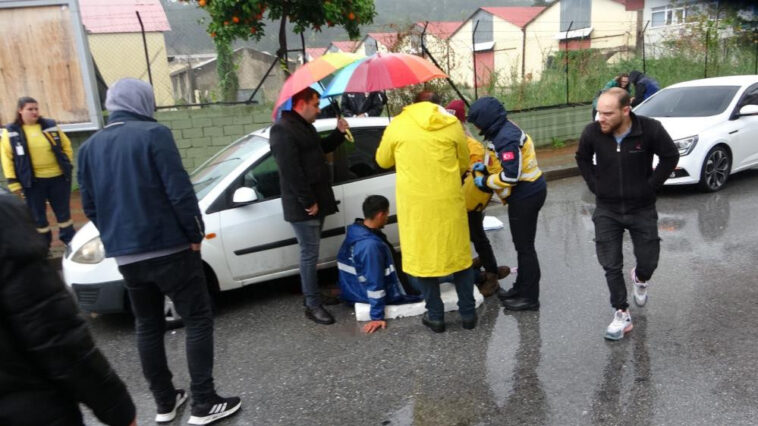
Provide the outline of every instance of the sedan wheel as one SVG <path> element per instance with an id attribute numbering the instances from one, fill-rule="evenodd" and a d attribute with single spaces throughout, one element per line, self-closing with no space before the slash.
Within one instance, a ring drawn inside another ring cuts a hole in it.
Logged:
<path id="1" fill-rule="evenodd" d="M 716 146 L 709 151 L 704 161 L 701 173 L 701 177 L 698 185 L 701 190 L 707 192 L 714 192 L 719 190 L 726 184 L 731 168 L 731 160 L 729 152 L 722 146 Z"/>
<path id="2" fill-rule="evenodd" d="M 176 310 L 173 302 L 170 298 L 166 297 L 164 299 L 164 311 L 166 326 L 167 329 L 175 329 L 180 327 L 184 324 L 181 317 Z"/>

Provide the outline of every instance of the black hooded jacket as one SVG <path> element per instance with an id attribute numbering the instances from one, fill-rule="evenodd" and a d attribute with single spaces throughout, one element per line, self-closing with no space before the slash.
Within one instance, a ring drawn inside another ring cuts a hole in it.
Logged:
<path id="1" fill-rule="evenodd" d="M 592 122 L 586 126 L 581 136 L 576 156 L 577 164 L 590 190 L 596 195 L 597 205 L 621 214 L 630 213 L 636 210 L 654 205 L 656 200 L 656 191 L 668 178 L 678 163 L 679 153 L 670 136 L 657 120 L 630 113 L 632 125 L 629 133 L 618 145 L 613 135 L 603 133 L 598 122 Z M 654 171 L 652 164 L 654 155 L 659 156 L 659 163 Z"/>
<path id="2" fill-rule="evenodd" d="M 112 369 L 106 359 L 96 347 L 84 320 L 78 313 L 77 306 L 56 272 L 46 261 L 47 244 L 39 237 L 23 203 L 14 196 L 0 193 L 0 425 L 68 425 L 82 424 L 79 403 L 83 403 L 92 409 L 99 420 L 108 425 L 128 425 L 135 417 L 135 407 L 124 384 Z"/>

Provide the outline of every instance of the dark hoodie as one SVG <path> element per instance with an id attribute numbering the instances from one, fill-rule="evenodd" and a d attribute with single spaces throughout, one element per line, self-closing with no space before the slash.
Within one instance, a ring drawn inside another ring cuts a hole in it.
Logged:
<path id="1" fill-rule="evenodd" d="M 201 242 L 204 236 L 204 225 L 193 186 L 183 165 L 170 129 L 152 119 L 154 100 L 152 87 L 138 79 L 121 79 L 108 90 L 106 105 L 110 113 L 108 125 L 88 139 L 80 148 L 78 154 L 78 178 L 83 209 L 86 215 L 98 228 L 108 257 L 147 253 Z"/>
<path id="2" fill-rule="evenodd" d="M 657 92 L 660 88 L 659 83 L 654 79 L 636 70 L 630 72 L 629 77 L 630 86 L 634 85 L 635 88 L 634 93 L 634 99 L 630 106 L 633 108 Z"/>
<path id="3" fill-rule="evenodd" d="M 543 175 L 533 181 L 519 180 L 522 169 L 522 149 L 527 138 L 524 131 L 507 119 L 507 113 L 504 106 L 496 99 L 492 97 L 485 97 L 479 99 L 472 104 L 469 111 L 468 121 L 480 129 L 480 134 L 487 140 L 493 143 L 502 165 L 502 180 L 514 185 L 508 200 L 514 201 L 527 198 L 546 188 L 546 182 Z"/>
<path id="4" fill-rule="evenodd" d="M 135 407 L 124 384 L 95 345 L 87 324 L 57 273 L 47 262 L 47 244 L 38 234 L 24 203 L 14 196 L 4 195 L 0 192 L 0 425 L 71 425 L 82 424 L 79 402 L 86 404 L 100 421 L 109 425 L 128 425 L 135 418 Z"/>

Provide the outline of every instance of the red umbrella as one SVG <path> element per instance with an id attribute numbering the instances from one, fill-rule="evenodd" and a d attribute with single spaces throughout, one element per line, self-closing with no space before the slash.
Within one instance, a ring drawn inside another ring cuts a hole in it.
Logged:
<path id="1" fill-rule="evenodd" d="M 425 82 L 437 78 L 446 78 L 446 74 L 430 62 L 419 56 L 401 53 L 378 53 L 366 59 L 350 64 L 335 74 L 328 87 L 324 92 L 323 96 L 332 96 L 347 92 L 370 92 L 388 90 Z"/>

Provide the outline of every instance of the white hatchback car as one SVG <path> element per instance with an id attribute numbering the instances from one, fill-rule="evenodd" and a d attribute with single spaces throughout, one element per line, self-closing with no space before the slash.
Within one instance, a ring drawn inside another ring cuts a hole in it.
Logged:
<path id="1" fill-rule="evenodd" d="M 634 109 L 635 114 L 651 117 L 659 120 L 670 135 L 679 149 L 680 158 L 677 166 L 665 185 L 697 184 L 700 189 L 708 192 L 717 191 L 725 185 L 730 174 L 758 166 L 758 75 L 744 75 L 695 80 L 675 84 L 661 90 Z"/>
<path id="2" fill-rule="evenodd" d="M 202 256 L 210 292 L 223 291 L 298 273 L 299 250 L 292 227 L 283 219 L 277 166 L 269 147 L 269 126 L 239 139 L 222 150 L 192 173 L 191 177 L 205 224 L 206 238 L 202 245 Z M 362 202 L 368 195 L 379 194 L 390 199 L 391 217 L 385 231 L 390 242 L 399 246 L 395 208 L 395 173 L 378 167 L 373 157 L 389 120 L 385 117 L 348 119 L 355 142 L 345 142 L 328 158 L 332 164 L 333 189 L 341 211 L 326 218 L 322 235 L 319 267 L 335 266 L 337 252 L 344 238 L 347 226 L 362 215 Z M 62 261 L 63 279 L 71 287 L 82 309 L 89 312 L 106 313 L 128 310 L 128 305 L 123 280 L 114 259 L 104 257 L 104 250 L 97 228 L 90 222 L 78 231 Z M 336 127 L 336 119 L 316 120 L 314 125 L 319 133 L 326 134 Z M 167 319 L 176 314 L 167 298 Z"/>

